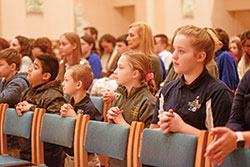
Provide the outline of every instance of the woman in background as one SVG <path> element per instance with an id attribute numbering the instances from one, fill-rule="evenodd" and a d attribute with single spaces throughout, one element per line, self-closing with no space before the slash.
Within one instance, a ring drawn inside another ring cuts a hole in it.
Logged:
<path id="1" fill-rule="evenodd" d="M 97 51 L 95 46 L 95 42 L 92 36 L 88 35 L 85 35 L 80 38 L 81 43 L 81 47 L 83 55 L 83 58 L 87 59 L 91 67 L 92 71 L 94 75 L 94 79 L 98 79 L 102 77 L 102 67 L 99 55 L 98 56 Z"/>
<path id="2" fill-rule="evenodd" d="M 20 68 L 20 72 L 28 72 L 28 70 L 30 66 L 32 63 L 32 61 L 30 49 L 30 45 L 32 41 L 30 40 L 26 37 L 19 35 L 17 36 L 11 41 L 10 48 L 12 48 L 16 50 L 21 54 L 22 58 L 22 63 Z"/>
<path id="3" fill-rule="evenodd" d="M 244 32 L 241 36 L 241 42 L 243 47 L 244 53 L 238 65 L 238 69 L 239 77 L 241 80 L 242 78 L 246 72 L 250 69 L 250 31 L 248 31 Z"/>

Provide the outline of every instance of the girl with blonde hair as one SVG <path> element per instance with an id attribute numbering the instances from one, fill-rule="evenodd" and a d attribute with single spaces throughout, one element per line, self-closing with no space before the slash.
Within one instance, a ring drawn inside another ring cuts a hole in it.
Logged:
<path id="1" fill-rule="evenodd" d="M 129 126 L 131 125 L 132 121 L 137 121 L 144 122 L 146 127 L 149 127 L 152 118 L 156 100 L 152 93 L 156 92 L 155 91 L 155 85 L 151 71 L 152 66 L 149 57 L 144 54 L 144 53 L 132 51 L 127 52 L 123 53 L 118 62 L 118 66 L 114 72 L 116 79 L 117 83 L 119 86 L 117 90 L 118 94 L 112 104 L 112 107 L 108 110 L 107 115 L 108 120 L 120 125 Z M 114 159 L 110 159 L 111 166 L 126 166 L 126 162 Z"/>
<path id="2" fill-rule="evenodd" d="M 200 130 L 205 129 L 211 130 L 214 126 L 221 126 L 225 125 L 229 117 L 231 107 L 233 98 L 233 93 L 223 82 L 210 75 L 205 67 L 207 63 L 214 59 L 215 43 L 211 35 L 211 31 L 209 29 L 196 27 L 192 25 L 188 25 L 180 28 L 176 34 L 173 44 L 174 51 L 173 54 L 173 59 L 174 71 L 179 74 L 182 74 L 182 77 L 166 84 L 161 91 L 160 96 L 156 103 L 156 107 L 152 121 L 151 128 L 158 128 L 165 133 L 172 132 L 176 132 L 195 135 L 199 136 Z"/>

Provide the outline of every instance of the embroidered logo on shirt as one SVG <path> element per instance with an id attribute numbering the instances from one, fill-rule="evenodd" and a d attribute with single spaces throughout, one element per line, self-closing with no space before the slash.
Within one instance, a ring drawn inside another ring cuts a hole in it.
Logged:
<path id="1" fill-rule="evenodd" d="M 199 104 L 199 96 L 197 96 L 192 102 L 188 102 L 188 110 L 194 112 L 196 112 L 201 106 L 201 104 Z"/>
<path id="2" fill-rule="evenodd" d="M 139 104 L 135 105 L 134 105 L 132 110 L 130 111 L 132 116 L 136 118 L 137 118 L 138 113 L 137 110 L 139 106 Z"/>
<path id="3" fill-rule="evenodd" d="M 77 114 L 84 114 L 84 111 L 80 109 L 78 109 L 77 112 Z"/>

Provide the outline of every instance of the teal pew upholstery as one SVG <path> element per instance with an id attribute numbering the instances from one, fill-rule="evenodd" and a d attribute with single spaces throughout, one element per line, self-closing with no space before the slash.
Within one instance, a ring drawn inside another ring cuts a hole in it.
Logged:
<path id="1" fill-rule="evenodd" d="M 188 135 L 179 133 L 170 133 L 164 134 L 161 130 L 144 129 L 143 133 L 141 149 L 140 158 L 141 163 L 144 164 L 155 166 L 168 167 L 179 167 L 183 166 L 188 167 L 193 167 L 195 162 L 196 149 L 197 143 L 197 137 L 192 135 Z"/>
<path id="2" fill-rule="evenodd" d="M 86 135 L 85 140 L 85 151 L 92 153 L 96 153 L 101 155 L 105 155 L 109 157 L 112 157 L 117 159 L 124 160 L 126 159 L 127 153 L 128 140 L 130 129 L 129 127 L 113 124 L 109 124 L 104 122 L 94 121 L 90 120 L 88 123 Z"/>
<path id="3" fill-rule="evenodd" d="M 66 147 L 71 148 L 73 147 L 74 137 L 74 131 L 76 120 L 76 118 L 68 117 L 63 117 L 59 115 L 53 114 L 45 113 L 43 119 L 42 127 L 41 132 L 41 141 Z"/>
<path id="4" fill-rule="evenodd" d="M 238 149 L 234 151 L 227 156 L 226 157 L 223 162 L 220 166 L 221 167 L 249 167 L 250 165 L 250 149 L 248 148 L 240 148 L 242 149 Z"/>

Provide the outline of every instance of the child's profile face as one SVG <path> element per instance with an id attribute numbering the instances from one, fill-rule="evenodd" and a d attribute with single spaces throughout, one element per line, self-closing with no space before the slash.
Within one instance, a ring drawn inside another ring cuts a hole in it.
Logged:
<path id="1" fill-rule="evenodd" d="M 174 69 L 176 73 L 181 74 L 185 74 L 192 73 L 193 67 L 197 65 L 194 48 L 192 45 L 192 41 L 193 39 L 184 35 L 180 34 L 175 37 L 173 45 L 174 49 L 173 55 L 173 59 Z"/>
<path id="2" fill-rule="evenodd" d="M 44 74 L 42 72 L 42 65 L 39 59 L 35 59 L 32 65 L 29 67 L 27 79 L 33 86 L 36 86 L 44 83 L 47 82 L 47 80 L 45 81 L 43 78 Z"/>
<path id="3" fill-rule="evenodd" d="M 71 70 L 67 70 L 65 74 L 63 84 L 62 82 L 63 90 L 64 94 L 70 95 L 70 96 L 74 95 L 77 89 L 77 82 L 74 81 L 72 77 L 72 72 Z"/>
<path id="4" fill-rule="evenodd" d="M 5 59 L 0 59 L 0 77 L 4 77 L 8 80 L 11 73 L 12 71 L 13 73 L 13 70 L 11 66 L 12 65 L 9 65 Z"/>
<path id="5" fill-rule="evenodd" d="M 121 56 L 118 62 L 118 65 L 115 71 L 114 70 L 115 78 L 116 80 L 118 85 L 126 86 L 130 84 L 133 79 L 133 77 L 132 76 L 134 71 L 129 63 L 128 59 L 124 56 Z"/>

